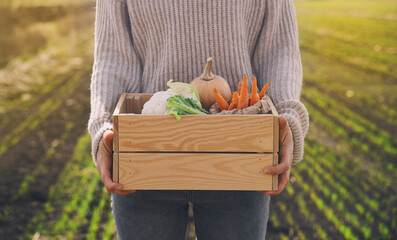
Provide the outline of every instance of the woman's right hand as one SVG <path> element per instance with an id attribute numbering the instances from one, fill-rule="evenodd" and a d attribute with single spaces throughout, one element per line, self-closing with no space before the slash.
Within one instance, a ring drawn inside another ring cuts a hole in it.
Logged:
<path id="1" fill-rule="evenodd" d="M 102 181 L 106 188 L 108 192 L 109 192 L 125 196 L 136 191 L 134 190 L 123 190 L 123 186 L 119 183 L 113 183 L 111 176 L 112 157 L 113 149 L 113 135 L 114 137 L 113 131 L 107 129 L 104 133 L 102 138 L 99 144 L 97 155 L 97 169 L 101 176 Z"/>

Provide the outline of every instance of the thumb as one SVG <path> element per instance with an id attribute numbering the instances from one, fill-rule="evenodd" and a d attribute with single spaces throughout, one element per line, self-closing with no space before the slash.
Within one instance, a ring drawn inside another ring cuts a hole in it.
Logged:
<path id="1" fill-rule="evenodd" d="M 112 151 L 113 149 L 113 140 L 114 134 L 112 130 L 106 130 L 103 135 L 104 143 L 106 147 L 109 151 Z"/>

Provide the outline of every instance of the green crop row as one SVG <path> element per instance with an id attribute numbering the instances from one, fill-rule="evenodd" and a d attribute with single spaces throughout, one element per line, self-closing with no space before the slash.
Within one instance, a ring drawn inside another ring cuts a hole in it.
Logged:
<path id="1" fill-rule="evenodd" d="M 384 150 L 387 154 L 388 153 L 392 155 L 397 155 L 397 147 L 395 147 L 397 140 L 392 137 L 390 133 L 386 131 L 381 129 L 376 125 L 358 114 L 345 107 L 329 95 L 326 95 L 322 92 L 321 94 L 316 88 L 310 87 L 305 87 L 305 96 L 315 103 L 319 108 L 324 109 L 329 109 L 329 111 L 324 111 L 329 115 L 333 117 L 342 123 L 353 132 L 360 135 L 360 137 Z"/>
<path id="2" fill-rule="evenodd" d="M 327 232 L 315 221 L 316 217 L 313 213 L 313 212 L 309 210 L 306 202 L 302 194 L 295 194 L 294 187 L 293 189 L 294 184 L 291 184 L 287 185 L 286 190 L 288 194 L 291 198 L 294 197 L 295 203 L 296 204 L 299 211 L 305 218 L 305 219 L 313 225 L 313 229 L 316 234 L 317 234 L 319 239 L 325 239 L 323 240 L 329 239 Z"/>
<path id="3" fill-rule="evenodd" d="M 67 122 L 69 123 L 65 124 L 65 128 L 60 138 L 54 141 L 50 148 L 48 148 L 45 155 L 45 159 L 39 163 L 36 169 L 35 169 L 30 173 L 25 175 L 23 180 L 20 185 L 18 192 L 13 198 L 15 200 L 22 197 L 28 191 L 29 187 L 29 186 L 36 178 L 39 174 L 45 172 L 46 170 L 46 164 L 53 156 L 56 152 L 58 147 L 61 146 L 69 135 L 70 132 L 74 125 L 72 122 Z"/>
<path id="4" fill-rule="evenodd" d="M 307 184 L 305 180 L 298 174 L 294 174 L 294 176 L 299 183 L 299 184 L 302 189 L 302 194 L 306 194 L 313 202 L 319 212 L 323 213 L 325 217 L 329 222 L 333 224 L 336 229 L 343 235 L 345 239 L 359 239 L 358 237 L 353 231 L 350 227 L 346 226 L 345 222 L 339 218 L 339 216 L 335 213 L 333 209 L 328 207 L 327 205 L 321 197 L 317 195 L 315 191 L 313 191 L 313 186 Z"/>
<path id="5" fill-rule="evenodd" d="M 374 179 L 367 177 L 369 175 L 367 171 L 372 168 L 361 168 L 359 164 L 356 164 L 343 157 L 339 156 L 333 152 L 318 144 L 310 138 L 307 138 L 306 153 L 307 159 L 314 167 L 318 166 L 328 172 L 327 174 L 337 179 L 339 183 L 349 188 L 348 193 L 352 194 L 361 200 L 367 206 L 366 209 L 371 209 L 374 211 L 379 211 L 379 209 L 383 209 L 388 208 L 392 210 L 395 209 L 395 202 L 389 202 L 390 198 L 386 198 L 386 196 L 395 193 L 394 185 L 387 186 L 382 182 L 378 182 Z M 381 216 L 386 213 L 380 211 Z M 321 155 L 321 158 L 317 157 Z M 368 193 L 372 193 L 369 196 Z M 383 186 L 385 187 L 378 187 Z"/>
<path id="6" fill-rule="evenodd" d="M 342 197 L 344 196 L 343 201 L 352 205 L 351 209 L 355 209 L 362 216 L 360 220 L 365 220 L 372 225 L 372 229 L 379 230 L 378 235 L 388 239 L 390 233 L 390 229 L 395 229 L 397 223 L 395 219 L 390 217 L 393 215 L 397 214 L 396 201 L 397 199 L 388 197 L 388 195 L 393 194 L 393 191 L 388 190 L 382 194 L 376 194 L 377 191 L 382 184 L 380 183 L 376 183 L 369 189 L 364 189 L 360 187 L 360 183 L 362 183 L 363 177 L 358 179 L 362 181 L 353 182 L 353 178 L 349 178 L 343 177 L 350 171 L 346 171 L 346 169 L 350 169 L 355 172 L 351 175 L 358 176 L 365 176 L 366 174 L 361 171 L 357 171 L 358 167 L 337 166 L 346 161 L 342 158 L 338 158 L 335 154 L 314 142 L 309 139 L 306 141 L 309 142 L 306 147 L 306 161 L 310 163 L 312 168 L 305 170 L 312 174 L 316 173 L 324 178 L 325 182 L 318 185 L 329 185 L 333 187 L 332 192 L 339 192 Z M 317 156 L 322 155 L 326 161 L 318 161 Z M 348 189 L 344 188 L 340 183 L 342 183 L 349 188 Z M 387 212 L 380 210 L 382 209 L 388 209 Z M 326 169 L 322 170 L 323 165 Z"/>
<path id="7" fill-rule="evenodd" d="M 356 192 L 371 192 L 374 197 L 378 199 L 380 198 L 381 194 L 386 194 L 390 193 L 391 180 L 387 178 L 377 178 L 377 176 L 381 174 L 373 168 L 368 168 L 364 165 L 363 160 L 360 156 L 346 156 L 346 153 L 341 151 L 337 154 L 333 151 L 327 150 L 327 148 L 316 143 L 312 136 L 309 135 L 306 139 L 307 146 L 305 149 L 305 153 L 312 155 L 317 162 L 333 174 L 338 174 L 338 180 L 347 186 L 353 185 Z M 377 206 L 376 204 L 372 203 L 370 205 Z M 383 188 L 379 188 L 380 185 L 384 186 Z"/>
<path id="8" fill-rule="evenodd" d="M 296 221 L 294 221 L 292 215 L 290 211 L 288 211 L 286 203 L 282 201 L 276 201 L 276 205 L 279 209 L 281 213 L 279 213 L 287 222 L 290 227 L 296 232 L 296 236 L 300 239 L 305 240 L 303 239 L 307 239 L 305 235 L 304 235 Z"/>
<path id="9" fill-rule="evenodd" d="M 30 115 L 25 119 L 15 128 L 11 132 L 5 136 L 0 140 L 0 156 L 10 147 L 16 145 L 20 139 L 27 135 L 37 127 L 39 123 L 51 115 L 51 113 L 58 109 L 58 108 L 64 101 L 69 96 L 80 86 L 83 78 L 91 68 L 86 66 L 83 70 L 78 72 L 65 84 L 58 89 L 58 94 L 54 98 L 50 98 L 43 102 L 34 113 Z"/>
<path id="10" fill-rule="evenodd" d="M 349 105 L 363 116 L 374 119 L 381 130 L 384 126 L 380 124 L 385 121 L 388 125 L 397 126 L 396 120 L 397 114 L 394 104 L 397 99 L 393 93 L 397 91 L 397 86 L 393 84 L 394 80 L 385 76 L 372 72 L 366 72 L 331 59 L 309 49 L 302 48 L 302 60 L 304 67 L 304 78 L 306 84 L 303 89 L 303 95 L 305 95 L 306 86 L 313 85 L 320 89 L 322 93 L 325 93 L 335 99 L 341 104 L 345 105 Z M 348 97 L 349 90 L 351 95 Z"/>
<path id="11" fill-rule="evenodd" d="M 355 150 L 360 151 L 370 157 L 377 162 L 378 169 L 382 169 L 384 171 L 380 171 L 374 176 L 380 179 L 386 181 L 384 174 L 385 171 L 389 172 L 389 176 L 395 176 L 397 173 L 397 169 L 393 167 L 393 163 L 388 161 L 384 162 L 384 160 L 377 152 L 373 151 L 370 146 L 366 142 L 362 142 L 360 138 L 353 136 L 347 133 L 345 129 L 328 118 L 324 116 L 320 109 L 318 109 L 312 104 L 305 100 L 302 101 L 308 109 L 311 117 L 311 121 L 318 124 L 328 132 L 332 137 L 337 139 L 341 144 L 342 140 L 345 146 L 352 146 L 350 148 Z M 386 164 L 386 169 L 383 168 Z"/>
<path id="12" fill-rule="evenodd" d="M 379 209 L 389 209 L 392 215 L 396 213 L 395 202 L 385 202 L 386 206 L 379 206 L 379 201 L 383 199 L 371 199 L 372 194 L 367 193 L 375 190 L 380 185 L 375 185 L 372 190 L 364 191 L 345 179 L 345 183 L 348 183 L 349 188 L 347 190 L 341 183 L 341 176 L 346 173 L 349 167 L 343 166 L 339 169 L 332 169 L 332 165 L 337 165 L 345 160 L 341 158 L 339 159 L 335 158 L 335 153 L 332 157 L 329 150 L 325 151 L 323 146 L 319 145 L 312 140 L 308 139 L 305 147 L 306 151 L 305 160 L 297 166 L 293 168 L 293 176 L 296 177 L 298 186 L 307 189 L 311 189 L 311 191 L 304 192 L 287 187 L 287 191 L 289 195 L 294 196 L 295 194 L 301 213 L 312 222 L 315 216 L 311 216 L 305 205 L 302 194 L 311 197 L 313 201 L 317 201 L 318 208 L 324 209 L 324 212 L 328 212 L 332 209 L 335 215 L 343 217 L 344 222 L 352 224 L 356 230 L 360 231 L 367 240 L 371 236 L 378 236 L 384 239 L 389 238 L 391 231 L 389 227 L 393 228 L 396 224 L 395 220 L 390 219 L 391 215 Z M 319 190 L 325 197 L 330 204 L 326 206 L 322 197 L 314 192 L 315 190 Z M 371 234 L 371 229 L 376 232 L 376 235 Z M 332 213 L 327 219 L 332 219 Z M 361 193 L 356 196 L 352 193 Z M 372 214 L 367 210 L 372 209 Z M 324 165 L 327 169 L 321 169 Z M 311 180 L 314 184 L 308 184 Z M 301 177 L 302 173 L 306 178 Z"/>
<path id="13" fill-rule="evenodd" d="M 68 238 L 73 238 L 74 234 L 78 231 L 80 227 L 88 224 L 86 218 L 90 215 L 93 201 L 99 196 L 103 196 L 103 188 L 100 184 L 100 177 L 95 168 L 90 153 L 91 138 L 87 132 L 79 138 L 75 148 L 72 160 L 68 162 L 64 169 L 60 175 L 58 180 L 51 188 L 48 195 L 48 199 L 44 206 L 44 210 L 32 218 L 29 224 L 27 234 L 31 239 L 32 233 L 38 232 L 43 236 L 47 236 L 50 238 L 55 238 L 60 236 L 64 236 Z M 99 201 L 99 205 L 103 205 L 102 201 Z"/>
<path id="14" fill-rule="evenodd" d="M 34 80 L 29 80 L 34 83 L 28 83 L 27 90 L 19 91 L 16 93 L 11 94 L 7 93 L 7 95 L 1 97 L 0 105 L 0 109 L 7 109 L 2 113 L 0 114 L 1 118 L 0 123 L 0 130 L 8 126 L 9 123 L 18 119 L 10 117 L 10 112 L 17 112 L 25 114 L 30 112 L 34 113 L 35 108 L 34 106 L 43 102 L 47 99 L 57 97 L 58 91 L 57 91 L 61 86 L 65 84 L 74 76 L 76 71 L 81 71 L 81 65 L 73 64 L 73 58 L 82 52 L 86 49 L 90 48 L 90 45 L 85 38 L 74 45 L 74 50 L 69 53 L 65 56 L 64 51 L 58 50 L 64 56 L 51 56 L 57 59 L 51 62 L 56 62 L 54 67 L 60 70 L 56 71 L 43 67 L 41 62 L 32 64 L 29 68 L 34 69 L 35 73 L 30 74 L 28 78 L 38 78 Z M 70 65 L 69 70 L 66 74 L 64 71 L 65 67 Z M 13 69 L 9 71 L 23 71 L 19 69 Z M 43 55 L 53 54 L 44 52 Z M 17 79 L 14 81 L 22 81 L 21 79 Z M 50 52 L 52 50 L 44 50 Z M 62 44 L 62 42 L 56 44 Z M 20 118 L 20 115 L 16 116 Z"/>
<path id="15" fill-rule="evenodd" d="M 373 223 L 375 218 L 370 214 L 365 214 L 361 215 L 359 211 L 353 212 L 354 208 L 354 203 L 352 208 L 346 206 L 350 201 L 354 202 L 358 204 L 359 200 L 353 198 L 348 192 L 344 192 L 340 195 L 331 189 L 325 181 L 323 181 L 319 175 L 320 173 L 316 171 L 310 166 L 306 167 L 301 167 L 300 172 L 304 171 L 312 180 L 315 186 L 314 189 L 319 190 L 322 194 L 330 203 L 328 207 L 336 211 L 338 215 L 343 217 L 346 223 L 350 223 L 353 227 L 362 233 L 366 239 L 369 239 L 371 235 L 371 227 L 366 223 Z M 331 181 L 336 181 L 337 179 L 332 178 Z M 306 181 L 310 180 L 306 177 Z"/>
<path id="16" fill-rule="evenodd" d="M 326 182 L 333 188 L 333 190 L 338 192 L 340 196 L 345 196 L 344 200 L 351 203 L 355 205 L 356 210 L 363 215 L 364 210 L 364 206 L 354 198 L 351 196 L 355 196 L 361 201 L 365 204 L 365 209 L 370 209 L 375 212 L 379 210 L 379 202 L 366 194 L 366 192 L 372 190 L 377 186 L 373 186 L 368 188 L 364 188 L 356 189 L 360 185 L 356 185 L 353 181 L 348 179 L 345 173 L 338 169 L 337 171 L 335 168 L 335 163 L 341 160 L 327 154 L 325 157 L 326 161 L 320 161 L 328 164 L 321 164 L 317 157 L 315 157 L 319 155 L 310 155 L 309 151 L 306 150 L 305 161 L 310 162 L 311 166 L 307 170 L 311 172 L 314 171 L 318 174 L 323 177 Z M 311 144 L 306 146 L 306 148 L 312 148 L 316 147 Z M 302 170 L 306 170 L 304 166 Z M 369 221 L 373 220 L 373 216 Z M 361 191 L 364 189 L 366 191 Z"/>
<path id="17" fill-rule="evenodd" d="M 102 214 L 103 216 L 103 211 L 106 206 L 106 204 L 110 204 L 109 199 L 109 195 L 106 189 L 103 186 L 102 190 L 102 194 L 99 203 L 94 209 L 92 213 L 92 217 L 91 218 L 87 236 L 87 240 L 93 240 L 97 239 L 98 231 L 100 226 L 101 220 Z"/>
<path id="18" fill-rule="evenodd" d="M 102 240 L 111 240 L 115 239 L 116 234 L 115 229 L 115 225 L 113 217 L 110 213 L 109 216 L 109 217 L 107 222 L 106 222 L 104 231 L 102 236 Z"/>

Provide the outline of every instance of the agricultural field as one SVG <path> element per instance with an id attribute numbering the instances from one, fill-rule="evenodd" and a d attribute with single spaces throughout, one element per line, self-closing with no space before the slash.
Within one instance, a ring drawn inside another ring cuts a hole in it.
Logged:
<path id="1" fill-rule="evenodd" d="M 397 239 L 397 137 L 397 38 L 397 0 L 368 1 L 314 0 L 295 1 L 298 20 L 304 77 L 302 100 L 310 113 L 310 129 L 306 138 L 304 160 L 292 168 L 291 182 L 280 196 L 272 198 L 267 239 Z M 93 30 L 95 1 L 27 0 L 15 0 L 0 2 L 0 176 L 0 239 L 116 239 L 110 204 L 110 197 L 104 188 L 90 155 L 91 140 L 86 130 L 89 111 L 89 84 L 93 58 Z M 187 239 L 194 239 L 194 228 L 190 224 Z"/>

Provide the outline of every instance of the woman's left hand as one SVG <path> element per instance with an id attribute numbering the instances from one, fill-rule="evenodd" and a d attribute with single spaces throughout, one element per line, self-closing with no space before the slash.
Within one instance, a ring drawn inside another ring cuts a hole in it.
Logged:
<path id="1" fill-rule="evenodd" d="M 290 168 L 292 163 L 293 157 L 293 151 L 294 145 L 292 133 L 287 121 L 285 118 L 280 116 L 279 119 L 279 134 L 280 138 L 279 151 L 279 160 L 280 158 L 279 164 L 275 166 L 271 166 L 264 168 L 263 173 L 271 175 L 278 175 L 278 191 L 267 191 L 263 194 L 268 195 L 277 195 L 281 193 L 289 181 L 290 173 Z"/>

